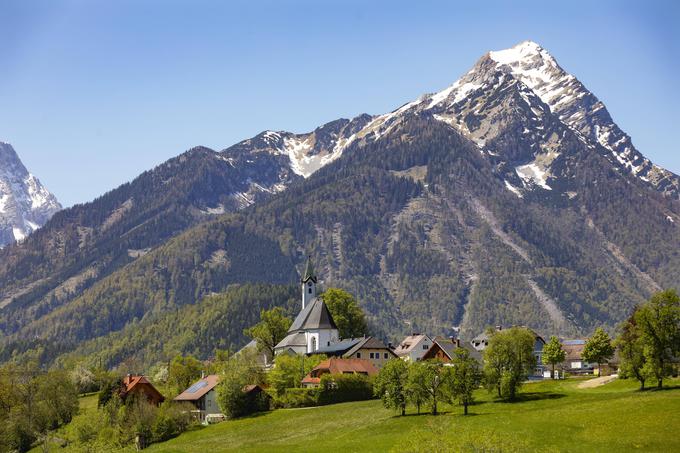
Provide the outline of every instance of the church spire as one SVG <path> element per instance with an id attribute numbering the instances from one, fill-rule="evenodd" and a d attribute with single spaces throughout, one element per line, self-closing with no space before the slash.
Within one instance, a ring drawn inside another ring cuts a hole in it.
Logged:
<path id="1" fill-rule="evenodd" d="M 307 259 L 305 271 L 302 278 L 302 283 L 305 283 L 311 280 L 315 283 L 317 283 L 317 279 L 316 274 L 314 270 L 313 265 L 311 260 L 311 256 L 308 256 L 308 259 Z"/>
<path id="2" fill-rule="evenodd" d="M 307 260 L 305 271 L 303 275 L 301 280 L 302 292 L 302 309 L 304 310 L 306 306 L 313 301 L 316 296 L 316 289 L 317 277 L 312 264 L 311 257 L 310 255 Z"/>

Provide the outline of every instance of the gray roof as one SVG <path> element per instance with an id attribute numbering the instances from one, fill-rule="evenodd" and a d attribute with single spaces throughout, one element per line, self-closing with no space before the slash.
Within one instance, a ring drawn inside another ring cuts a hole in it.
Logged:
<path id="1" fill-rule="evenodd" d="M 338 329 L 326 305 L 323 300 L 317 297 L 302 310 L 295 319 L 288 331 L 289 333 L 308 330 L 321 329 Z"/>
<path id="2" fill-rule="evenodd" d="M 333 343 L 329 346 L 320 347 L 312 353 L 316 354 L 325 354 L 331 356 L 341 356 L 351 349 L 360 342 L 364 340 L 363 338 L 354 338 L 350 339 L 345 339 L 341 341 Z"/>
<path id="3" fill-rule="evenodd" d="M 347 356 L 351 356 L 353 354 L 357 351 L 364 348 L 369 349 L 386 349 L 395 356 L 394 352 L 390 349 L 380 340 L 374 337 L 371 336 L 360 339 L 359 343 L 357 344 L 346 353 Z"/>
<path id="4" fill-rule="evenodd" d="M 298 332 L 289 332 L 286 337 L 277 344 L 275 348 L 278 349 L 286 347 L 301 346 L 307 346 L 306 339 L 304 333 Z"/>

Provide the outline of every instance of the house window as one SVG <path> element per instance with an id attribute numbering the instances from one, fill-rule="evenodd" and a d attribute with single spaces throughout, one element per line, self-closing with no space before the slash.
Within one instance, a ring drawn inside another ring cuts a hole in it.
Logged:
<path id="1" fill-rule="evenodd" d="M 372 360 L 374 358 L 374 354 L 372 351 L 369 355 L 369 356 Z"/>
<path id="2" fill-rule="evenodd" d="M 423 344 L 423 350 L 425 350 L 429 349 L 429 345 L 425 344 Z"/>
<path id="3" fill-rule="evenodd" d="M 361 358 L 361 353 L 359 352 L 357 352 L 356 355 L 357 358 Z"/>
<path id="4" fill-rule="evenodd" d="M 384 359 L 388 359 L 388 353 L 384 353 Z"/>

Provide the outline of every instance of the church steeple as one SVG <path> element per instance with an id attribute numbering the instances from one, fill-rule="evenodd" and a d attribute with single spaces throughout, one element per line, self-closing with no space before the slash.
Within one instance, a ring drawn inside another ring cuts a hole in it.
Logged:
<path id="1" fill-rule="evenodd" d="M 313 301 L 316 296 L 316 289 L 317 277 L 312 264 L 311 256 L 309 256 L 306 263 L 305 271 L 303 275 L 301 280 L 302 290 L 302 309 L 304 310 L 307 305 Z"/>

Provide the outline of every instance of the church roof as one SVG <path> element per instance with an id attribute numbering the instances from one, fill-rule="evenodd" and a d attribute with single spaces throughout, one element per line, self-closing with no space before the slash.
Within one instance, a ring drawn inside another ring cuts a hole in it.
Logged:
<path id="1" fill-rule="evenodd" d="M 319 329 L 338 329 L 326 305 L 322 299 L 317 297 L 302 310 L 295 319 L 288 331 L 289 333 L 299 331 Z"/>
<path id="2" fill-rule="evenodd" d="M 275 347 L 277 350 L 288 347 L 301 346 L 307 346 L 305 334 L 301 332 L 289 332 Z"/>
<path id="3" fill-rule="evenodd" d="M 330 356 L 341 356 L 358 344 L 364 341 L 364 338 L 352 338 L 350 339 L 345 339 L 338 342 L 332 343 L 328 346 L 319 347 L 317 350 L 313 351 L 313 354 L 324 354 Z"/>
<path id="4" fill-rule="evenodd" d="M 311 257 L 308 257 L 306 264 L 305 272 L 304 273 L 302 278 L 302 282 L 305 283 L 310 279 L 315 283 L 317 282 L 317 278 L 312 264 Z"/>

